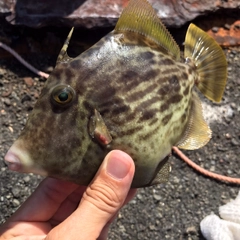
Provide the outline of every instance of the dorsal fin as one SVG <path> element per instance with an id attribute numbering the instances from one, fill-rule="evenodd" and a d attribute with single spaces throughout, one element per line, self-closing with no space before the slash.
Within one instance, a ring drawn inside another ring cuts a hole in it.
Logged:
<path id="1" fill-rule="evenodd" d="M 56 63 L 57 64 L 64 62 L 66 62 L 72 59 L 72 58 L 69 57 L 67 53 L 67 49 L 69 44 L 69 42 L 71 38 L 74 28 L 72 28 L 69 33 L 66 40 L 65 41 L 63 46 L 58 56 Z"/>
<path id="2" fill-rule="evenodd" d="M 181 140 L 177 145 L 178 147 L 183 149 L 194 150 L 200 148 L 206 144 L 208 143 L 208 142 L 211 138 L 211 130 L 205 120 L 203 116 L 203 114 L 201 102 L 197 94 L 198 93 L 193 92 L 192 101 L 192 106 L 190 112 L 190 116 L 187 128 L 184 136 Z"/>
<path id="3" fill-rule="evenodd" d="M 176 59 L 180 59 L 180 50 L 178 46 L 171 35 L 166 28 L 162 23 L 158 17 L 156 13 L 150 4 L 145 0 L 130 0 L 127 6 L 123 11 L 117 23 L 115 28 L 115 32 L 134 32 L 142 35 L 150 39 L 159 45 L 163 48 Z"/>

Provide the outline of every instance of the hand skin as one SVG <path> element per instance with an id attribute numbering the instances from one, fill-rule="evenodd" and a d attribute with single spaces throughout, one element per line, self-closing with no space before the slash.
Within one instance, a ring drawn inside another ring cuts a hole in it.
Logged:
<path id="1" fill-rule="evenodd" d="M 130 156 L 123 152 L 118 150 L 114 150 L 107 155 L 95 177 L 88 187 L 79 186 L 73 183 L 58 180 L 50 178 L 43 180 L 35 191 L 23 204 L 0 228 L 0 240 L 4 240 L 8 239 L 15 240 L 74 240 L 80 240 L 107 239 L 108 231 L 110 225 L 117 215 L 120 208 L 131 200 L 135 195 L 137 189 L 130 189 L 135 169 L 134 163 Z"/>

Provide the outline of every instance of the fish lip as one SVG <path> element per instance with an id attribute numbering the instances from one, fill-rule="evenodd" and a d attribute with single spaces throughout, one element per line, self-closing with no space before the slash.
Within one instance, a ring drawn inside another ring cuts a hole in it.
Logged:
<path id="1" fill-rule="evenodd" d="M 38 174 L 43 176 L 47 176 L 48 175 L 46 171 L 36 164 L 34 164 L 34 162 L 29 155 L 28 151 L 25 148 L 21 147 L 22 143 L 21 140 L 17 140 L 10 148 L 6 154 L 4 158 L 4 161 L 8 167 L 9 170 L 17 172 L 26 173 L 33 173 Z"/>
<path id="2" fill-rule="evenodd" d="M 5 156 L 4 159 L 5 164 L 8 166 L 9 170 L 16 171 L 20 171 L 22 167 L 22 165 L 19 159 L 14 153 L 9 150 Z"/>

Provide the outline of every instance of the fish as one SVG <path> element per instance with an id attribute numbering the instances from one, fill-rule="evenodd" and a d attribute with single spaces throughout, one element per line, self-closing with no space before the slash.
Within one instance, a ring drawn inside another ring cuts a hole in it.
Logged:
<path id="1" fill-rule="evenodd" d="M 119 18 L 113 31 L 108 34 L 91 47 L 75 58 L 68 57 L 67 50 L 73 30 L 71 30 L 63 46 L 57 59 L 55 68 L 48 78 L 20 136 L 13 144 L 5 156 L 5 160 L 10 170 L 27 173 L 34 173 L 74 182 L 80 185 L 88 185 L 93 178 L 107 153 L 117 148 L 129 154 L 133 158 L 135 165 L 135 173 L 131 188 L 145 187 L 167 182 L 171 169 L 169 161 L 172 146 L 177 146 L 182 149 L 193 150 L 203 147 L 211 138 L 212 133 L 204 118 L 199 93 L 203 95 L 214 102 L 221 102 L 227 80 L 227 65 L 226 58 L 222 49 L 208 34 L 193 24 L 189 25 L 186 35 L 183 55 L 172 36 L 158 17 L 155 11 L 147 0 L 130 0 Z"/>

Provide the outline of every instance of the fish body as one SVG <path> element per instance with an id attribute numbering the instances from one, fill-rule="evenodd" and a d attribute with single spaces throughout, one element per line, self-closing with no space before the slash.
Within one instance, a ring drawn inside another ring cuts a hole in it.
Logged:
<path id="1" fill-rule="evenodd" d="M 204 32 L 192 25 L 187 34 L 185 56 L 181 57 L 178 47 L 165 28 L 157 18 L 151 6 L 144 0 L 131 0 L 118 22 L 114 31 L 110 33 L 89 49 L 74 59 L 68 57 L 66 51 L 71 32 L 58 58 L 56 67 L 47 81 L 21 135 L 10 149 L 5 158 L 12 170 L 38 173 L 74 182 L 86 186 L 94 176 L 106 154 L 113 149 L 119 149 L 129 153 L 135 162 L 136 170 L 132 187 L 139 187 L 148 186 L 166 181 L 170 170 L 168 159 L 172 146 L 176 145 L 186 149 L 196 149 L 206 144 L 211 137 L 211 132 L 202 115 L 201 104 L 194 87 L 196 84 L 206 96 L 215 101 L 220 100 L 226 81 L 226 61 L 220 47 L 204 33 L 205 41 L 201 40 L 206 47 L 198 50 L 196 46 L 196 39 Z M 221 76 L 220 81 L 220 88 L 216 87 L 214 78 L 217 71 Z M 135 23 L 128 19 L 137 18 L 139 23 Z M 205 50 L 213 43 L 212 51 Z M 205 54 L 198 54 L 204 50 Z M 205 81 L 206 76 L 211 79 Z"/>

